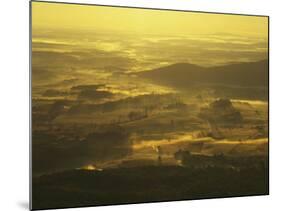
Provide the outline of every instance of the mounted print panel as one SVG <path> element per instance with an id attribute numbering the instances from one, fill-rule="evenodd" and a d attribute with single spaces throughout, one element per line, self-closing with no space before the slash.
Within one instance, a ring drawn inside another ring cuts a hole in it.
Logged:
<path id="1" fill-rule="evenodd" d="M 41 2 L 32 1 L 31 6 L 31 70 L 32 94 L 31 183 L 31 209 L 61 208 L 184 200 L 257 195 L 265 195 L 269 193 L 268 158 L 268 107 L 269 101 L 268 30 L 269 18 L 265 16 L 240 15 L 107 6 Z"/>

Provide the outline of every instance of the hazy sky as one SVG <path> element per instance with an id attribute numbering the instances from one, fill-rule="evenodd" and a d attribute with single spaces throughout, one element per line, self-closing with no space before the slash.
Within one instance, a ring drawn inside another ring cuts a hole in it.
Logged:
<path id="1" fill-rule="evenodd" d="M 124 32 L 150 33 L 155 34 L 168 35 L 175 34 L 179 35 L 194 34 L 203 34 L 228 33 L 242 35 L 253 35 L 261 37 L 267 37 L 267 18 L 265 17 L 246 16 L 197 13 L 156 10 L 136 9 L 120 8 L 114 7 L 94 6 L 67 4 L 33 2 L 32 4 L 33 26 L 35 30 L 39 27 L 46 28 L 70 28 L 76 30 L 82 29 L 99 30 L 110 30 Z"/>

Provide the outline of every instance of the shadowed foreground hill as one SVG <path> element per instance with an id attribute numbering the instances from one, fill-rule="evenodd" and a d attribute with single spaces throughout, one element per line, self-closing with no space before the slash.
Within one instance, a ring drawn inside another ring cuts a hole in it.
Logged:
<path id="1" fill-rule="evenodd" d="M 254 195 L 259 195 L 268 194 L 268 169 L 262 168 L 251 167 L 238 170 L 232 169 L 211 167 L 198 169 L 175 166 L 148 166 L 143 167 L 108 169 L 101 171 L 75 170 L 33 178 L 33 209 L 55 208 L 85 206 L 132 203 L 192 199 Z"/>
<path id="2" fill-rule="evenodd" d="M 138 73 L 138 76 L 150 79 L 156 82 L 181 88 L 187 87 L 191 85 L 208 85 L 206 84 L 215 85 L 227 85 L 247 87 L 268 87 L 268 60 L 263 60 L 256 62 L 240 63 L 221 66 L 209 67 L 203 67 L 196 65 L 185 63 L 180 63 L 156 69 L 150 71 L 146 71 Z"/>

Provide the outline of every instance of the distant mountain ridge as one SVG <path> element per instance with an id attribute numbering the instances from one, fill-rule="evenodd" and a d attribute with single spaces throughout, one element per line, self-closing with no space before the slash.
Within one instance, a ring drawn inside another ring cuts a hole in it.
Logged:
<path id="1" fill-rule="evenodd" d="M 210 67 L 204 67 L 192 64 L 186 63 L 181 63 L 173 64 L 168 66 L 155 69 L 148 71 L 144 71 L 137 74 L 139 77 L 143 77 L 154 81 L 163 84 L 170 85 L 178 87 L 186 87 L 191 85 L 206 84 L 220 84 L 237 86 L 254 87 L 268 87 L 268 60 L 262 60 L 255 62 L 249 62 Z"/>

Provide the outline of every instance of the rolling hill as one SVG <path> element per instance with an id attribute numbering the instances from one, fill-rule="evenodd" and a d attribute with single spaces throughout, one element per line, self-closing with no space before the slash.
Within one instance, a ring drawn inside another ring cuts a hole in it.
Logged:
<path id="1" fill-rule="evenodd" d="M 202 85 L 200 84 L 209 85 L 227 85 L 243 87 L 268 87 L 268 60 L 262 60 L 257 62 L 250 62 L 231 64 L 222 66 L 206 67 L 202 67 L 197 65 L 186 63 L 182 63 L 172 64 L 172 65 L 138 73 L 138 76 L 149 79 L 158 83 L 173 86 L 180 88 L 188 87 L 192 85 Z"/>

